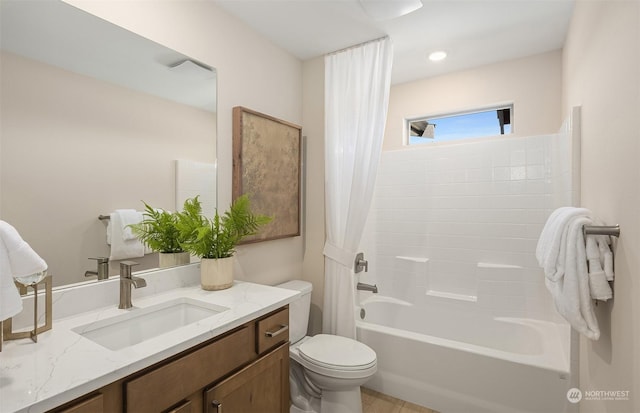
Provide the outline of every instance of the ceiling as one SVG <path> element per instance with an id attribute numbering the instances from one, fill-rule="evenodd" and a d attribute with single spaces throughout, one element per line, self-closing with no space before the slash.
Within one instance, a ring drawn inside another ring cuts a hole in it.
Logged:
<path id="1" fill-rule="evenodd" d="M 397 84 L 505 60 L 532 55 L 562 48 L 573 7 L 573 0 L 422 0 L 424 6 L 415 12 L 393 19 L 377 21 L 370 17 L 361 6 L 359 0 L 212 0 L 219 6 L 245 23 L 277 45 L 303 60 L 308 59 L 387 35 L 392 39 L 394 46 L 393 84 Z M 443 62 L 430 62 L 426 56 L 434 50 L 445 50 L 449 55 Z M 404 0 L 379 0 L 386 2 L 401 2 Z"/>

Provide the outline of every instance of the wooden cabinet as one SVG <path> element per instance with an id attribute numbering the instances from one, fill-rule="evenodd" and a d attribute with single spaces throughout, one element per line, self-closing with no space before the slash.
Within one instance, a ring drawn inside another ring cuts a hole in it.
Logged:
<path id="1" fill-rule="evenodd" d="M 205 392 L 205 411 L 209 413 L 226 413 L 285 413 L 289 411 L 289 383 L 288 379 L 289 363 L 289 344 L 285 343 L 259 360 L 219 383 Z"/>
<path id="2" fill-rule="evenodd" d="M 216 410 L 214 401 L 225 404 L 225 413 L 289 412 L 289 383 L 288 378 L 289 364 L 288 305 L 240 327 L 89 394 L 51 411 L 58 413 L 179 413 L 222 412 L 219 406 Z"/>

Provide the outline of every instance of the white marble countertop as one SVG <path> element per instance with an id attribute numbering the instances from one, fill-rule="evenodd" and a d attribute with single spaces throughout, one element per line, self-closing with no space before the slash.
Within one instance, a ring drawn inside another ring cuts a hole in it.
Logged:
<path id="1" fill-rule="evenodd" d="M 0 412 L 42 412 L 60 405 L 208 340 L 291 302 L 298 292 L 251 283 L 236 282 L 231 288 L 219 291 L 204 291 L 198 286 L 188 286 L 133 299 L 134 310 L 119 310 L 116 305 L 85 312 L 54 321 L 53 329 L 40 335 L 37 344 L 27 339 L 5 342 L 0 357 Z M 70 330 L 76 327 L 168 301 L 182 296 L 230 308 L 225 311 L 143 342 L 117 351 L 107 349 Z"/>

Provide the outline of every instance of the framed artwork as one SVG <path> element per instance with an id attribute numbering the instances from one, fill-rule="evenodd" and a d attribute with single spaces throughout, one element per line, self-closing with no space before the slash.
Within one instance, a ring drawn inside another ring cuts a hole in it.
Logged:
<path id="1" fill-rule="evenodd" d="M 242 107 L 233 107 L 233 200 L 246 193 L 250 199 L 252 212 L 273 217 L 272 221 L 261 229 L 259 234 L 246 238 L 242 243 L 255 242 L 296 236 L 300 236 L 301 156 L 301 127 L 297 125 Z"/>

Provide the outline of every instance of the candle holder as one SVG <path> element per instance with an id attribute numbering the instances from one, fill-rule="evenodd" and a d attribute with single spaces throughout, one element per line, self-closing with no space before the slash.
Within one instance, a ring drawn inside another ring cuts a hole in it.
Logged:
<path id="1" fill-rule="evenodd" d="M 16 279 L 15 283 L 19 290 L 21 296 L 26 295 L 28 291 L 28 288 L 32 288 L 34 292 L 34 327 L 32 331 L 12 332 L 12 317 L 2 322 L 0 338 L 0 352 L 1 348 L 2 340 L 13 340 L 17 339 L 28 338 L 37 343 L 38 334 L 48 331 L 52 328 L 52 279 L 51 275 L 47 275 L 45 271 L 29 277 Z M 44 284 L 45 294 L 45 324 L 38 327 L 38 286 Z"/>

